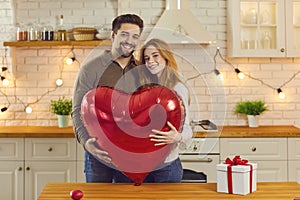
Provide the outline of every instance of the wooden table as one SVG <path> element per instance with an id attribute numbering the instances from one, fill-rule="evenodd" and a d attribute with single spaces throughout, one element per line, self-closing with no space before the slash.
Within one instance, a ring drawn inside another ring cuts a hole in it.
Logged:
<path id="1" fill-rule="evenodd" d="M 135 186 L 131 184 L 124 184 L 120 183 L 116 184 L 108 183 L 48 183 L 40 195 L 38 200 L 71 200 L 69 194 L 71 190 L 78 189 L 82 190 L 84 194 L 83 200 L 99 200 L 103 199 L 108 200 L 130 200 L 134 199 L 139 200 L 155 200 L 159 199 L 164 200 L 208 200 L 216 199 L 229 200 L 233 199 L 270 200 L 293 200 L 295 196 L 300 196 L 300 185 L 295 182 L 281 182 L 267 183 L 261 182 L 257 184 L 257 191 L 247 195 L 241 195 L 221 193 L 216 193 L 216 183 L 183 183 L 147 184 L 145 183 L 140 186 Z"/>

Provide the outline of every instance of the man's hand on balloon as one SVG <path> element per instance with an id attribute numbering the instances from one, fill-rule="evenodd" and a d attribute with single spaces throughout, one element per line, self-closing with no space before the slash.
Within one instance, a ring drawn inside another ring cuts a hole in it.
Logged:
<path id="1" fill-rule="evenodd" d="M 85 149 L 95 157 L 107 163 L 111 163 L 111 159 L 108 154 L 109 153 L 98 148 L 97 144 L 95 143 L 97 139 L 95 138 L 89 138 L 85 144 Z"/>
<path id="2" fill-rule="evenodd" d="M 156 142 L 155 145 L 156 146 L 158 146 L 168 144 L 177 143 L 181 141 L 182 137 L 180 133 L 178 133 L 178 132 L 174 126 L 168 121 L 167 124 L 170 128 L 171 130 L 167 132 L 165 132 L 153 129 L 152 132 L 155 134 L 150 134 L 149 136 L 151 141 Z"/>

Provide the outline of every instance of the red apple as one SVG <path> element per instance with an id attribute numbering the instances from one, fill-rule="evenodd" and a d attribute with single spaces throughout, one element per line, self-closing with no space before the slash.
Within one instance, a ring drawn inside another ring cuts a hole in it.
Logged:
<path id="1" fill-rule="evenodd" d="M 83 196 L 83 192 L 80 190 L 72 190 L 70 193 L 70 197 L 74 200 L 80 200 Z"/>

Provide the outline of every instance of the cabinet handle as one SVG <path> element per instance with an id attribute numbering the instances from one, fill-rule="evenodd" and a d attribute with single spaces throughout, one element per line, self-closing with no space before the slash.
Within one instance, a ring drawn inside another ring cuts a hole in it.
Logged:
<path id="1" fill-rule="evenodd" d="M 51 147 L 49 147 L 48 150 L 50 152 L 54 149 Z"/>
<path id="2" fill-rule="evenodd" d="M 30 167 L 26 167 L 26 170 L 29 171 L 30 169 Z"/>
<path id="3" fill-rule="evenodd" d="M 280 50 L 283 54 L 285 52 L 285 48 L 281 48 Z"/>
<path id="4" fill-rule="evenodd" d="M 22 167 L 20 167 L 19 166 L 18 171 L 22 171 Z"/>
<path id="5" fill-rule="evenodd" d="M 252 152 L 255 152 L 256 151 L 256 147 L 252 147 Z"/>

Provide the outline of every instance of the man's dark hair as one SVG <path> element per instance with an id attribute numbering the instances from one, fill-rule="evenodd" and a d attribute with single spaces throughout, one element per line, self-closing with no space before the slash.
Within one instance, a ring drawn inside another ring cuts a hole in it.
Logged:
<path id="1" fill-rule="evenodd" d="M 112 30 L 115 34 L 120 29 L 121 25 L 121 24 L 126 23 L 134 24 L 140 27 L 140 33 L 142 33 L 144 25 L 143 21 L 138 15 L 132 14 L 124 14 L 117 17 L 113 20 L 112 26 Z"/>

